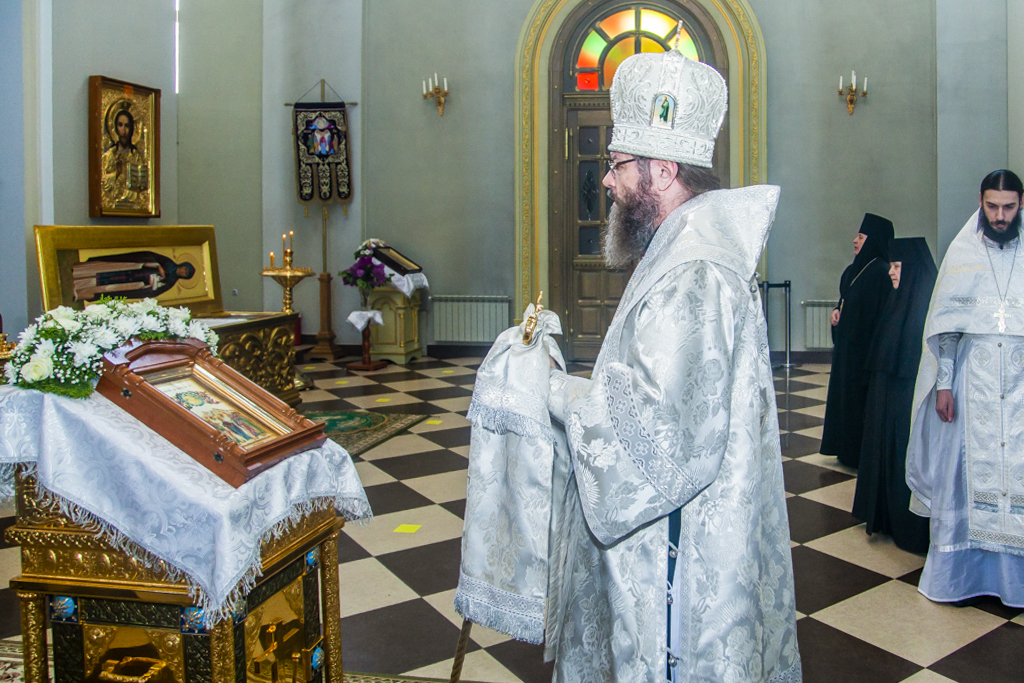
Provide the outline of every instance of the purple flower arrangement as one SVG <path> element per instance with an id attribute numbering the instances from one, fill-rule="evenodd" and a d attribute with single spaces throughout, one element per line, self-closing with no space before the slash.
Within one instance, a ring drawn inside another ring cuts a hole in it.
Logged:
<path id="1" fill-rule="evenodd" d="M 377 246 L 385 246 L 384 241 L 377 239 L 370 239 L 363 242 L 353 255 L 357 259 L 353 265 L 339 273 L 345 285 L 359 287 L 361 296 L 364 302 L 370 290 L 376 287 L 386 284 L 387 280 L 383 264 L 373 262 L 373 249 Z"/>

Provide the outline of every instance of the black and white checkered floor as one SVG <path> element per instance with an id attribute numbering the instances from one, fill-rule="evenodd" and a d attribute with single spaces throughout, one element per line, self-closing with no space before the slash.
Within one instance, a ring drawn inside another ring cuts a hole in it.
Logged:
<path id="1" fill-rule="evenodd" d="M 344 662 L 346 670 L 448 679 L 461 624 L 452 604 L 458 573 L 470 430 L 466 415 L 479 358 L 420 361 L 367 374 L 351 374 L 337 364 L 315 363 L 299 366 L 315 381 L 315 388 L 303 393 L 302 410 L 354 409 L 429 415 L 427 420 L 354 459 L 376 516 L 368 526 L 347 525 L 339 547 Z M 818 453 L 829 367 L 805 366 L 776 375 L 784 460 L 795 570 L 799 636 L 805 682 L 995 683 L 1024 680 L 1020 656 L 1024 643 L 1024 610 L 1006 608 L 993 599 L 974 607 L 959 608 L 931 603 L 915 590 L 924 558 L 897 550 L 886 536 L 868 536 L 850 513 L 857 473 Z M 462 679 L 469 681 L 534 683 L 550 680 L 550 668 L 543 664 L 540 650 L 475 625 Z M 18 571 L 18 550 L 0 541 L 0 638 L 16 637 L 20 630 L 16 597 L 5 585 Z M 0 531 L 13 523 L 13 510 L 0 510 Z M 589 375 L 587 366 L 572 366 L 575 374 Z"/>

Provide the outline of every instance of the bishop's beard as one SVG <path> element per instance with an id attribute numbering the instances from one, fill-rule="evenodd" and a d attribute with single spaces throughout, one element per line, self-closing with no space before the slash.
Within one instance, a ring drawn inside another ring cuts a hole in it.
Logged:
<path id="1" fill-rule="evenodd" d="M 624 191 L 617 197 L 609 215 L 608 222 L 603 235 L 603 254 L 606 265 L 612 268 L 622 268 L 641 258 L 658 227 L 655 222 L 660 212 L 660 207 L 657 199 L 651 191 L 651 177 L 647 174 L 641 174 L 636 191 L 632 192 Z"/>
<path id="2" fill-rule="evenodd" d="M 1022 220 L 1020 209 L 1015 216 L 1009 223 L 1005 230 L 1001 231 L 997 231 L 992 225 L 988 219 L 983 209 L 979 213 L 979 227 L 983 232 L 986 237 L 1000 245 L 1000 247 L 1018 237 Z"/>

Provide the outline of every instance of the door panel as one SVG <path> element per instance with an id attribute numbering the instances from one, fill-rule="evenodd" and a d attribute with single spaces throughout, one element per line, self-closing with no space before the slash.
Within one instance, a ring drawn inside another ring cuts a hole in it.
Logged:
<path id="1" fill-rule="evenodd" d="M 564 172 L 559 174 L 566 184 L 559 194 L 565 198 L 564 221 L 550 228 L 562 231 L 562 251 L 567 257 L 563 259 L 560 272 L 566 302 L 564 333 L 569 360 L 595 360 L 629 274 L 630 270 L 610 270 L 605 267 L 601 253 L 600 237 L 612 204 L 602 184 L 608 161 L 607 145 L 610 139 L 612 123 L 607 100 L 597 105 L 591 101 L 586 109 L 567 108 L 567 152 Z"/>

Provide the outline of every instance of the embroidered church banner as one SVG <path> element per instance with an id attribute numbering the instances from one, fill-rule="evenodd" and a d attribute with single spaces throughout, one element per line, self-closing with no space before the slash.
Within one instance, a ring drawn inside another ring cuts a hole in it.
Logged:
<path id="1" fill-rule="evenodd" d="M 298 198 L 301 203 L 340 201 L 346 202 L 351 200 L 351 184 L 348 137 L 347 114 L 344 102 L 322 103 L 300 103 L 294 105 L 292 130 L 296 154 L 296 171 Z"/>

